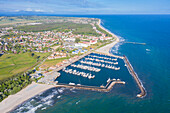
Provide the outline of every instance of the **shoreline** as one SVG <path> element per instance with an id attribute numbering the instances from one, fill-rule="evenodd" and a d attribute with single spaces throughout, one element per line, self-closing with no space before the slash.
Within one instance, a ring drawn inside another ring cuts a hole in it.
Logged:
<path id="1" fill-rule="evenodd" d="M 33 82 L 32 83 L 17 93 L 13 95 L 10 95 L 0 103 L 0 109 L 1 113 L 7 113 L 13 110 L 26 101 L 32 98 L 41 93 L 45 92 L 45 91 L 54 87 L 56 86 L 44 84 L 40 84 Z"/>
<path id="2" fill-rule="evenodd" d="M 13 95 L 8 96 L 8 97 L 1 102 L 0 103 L 0 109 L 1 113 L 5 113 L 9 112 L 13 110 L 26 101 L 30 99 L 43 92 L 44 92 L 49 89 L 56 87 L 56 86 L 44 84 L 40 84 L 33 82 L 25 88 L 20 91 L 17 93 Z M 114 56 L 119 57 L 110 53 L 110 49 L 116 44 L 119 42 L 119 38 L 114 34 L 108 30 L 104 28 L 101 24 L 101 20 L 100 18 L 98 24 L 100 28 L 104 30 L 113 36 L 116 39 L 111 43 L 106 45 L 94 51 L 98 52 Z"/>
<path id="3" fill-rule="evenodd" d="M 115 39 L 112 43 L 106 45 L 94 51 L 98 52 L 103 53 L 110 55 L 114 55 L 112 56 L 119 57 L 110 53 L 110 49 L 116 45 L 116 44 L 120 42 L 120 39 L 117 37 L 119 36 L 117 36 L 113 33 L 105 28 L 101 25 L 101 19 L 99 19 L 98 25 L 99 27 L 107 32 L 112 35 Z"/>
<path id="4" fill-rule="evenodd" d="M 110 53 L 110 49 L 116 45 L 114 44 L 116 44 L 120 41 L 118 37 L 114 34 L 106 29 L 102 26 L 101 25 L 101 21 L 99 18 L 99 24 L 98 22 L 99 27 L 108 32 L 114 37 L 116 38 L 116 41 L 112 42 L 112 43 L 100 48 L 97 50 L 96 51 L 96 52 L 103 53 L 108 54 L 106 55 L 111 55 L 115 57 L 120 57 L 118 58 L 124 59 L 125 64 L 129 65 L 128 66 L 127 69 L 128 67 L 129 72 L 133 77 L 137 84 L 141 92 L 142 93 L 137 94 L 137 97 L 142 98 L 146 96 L 146 94 L 147 94 L 142 82 L 141 81 L 131 65 L 126 56 L 121 57 L 121 56 L 114 55 Z"/>

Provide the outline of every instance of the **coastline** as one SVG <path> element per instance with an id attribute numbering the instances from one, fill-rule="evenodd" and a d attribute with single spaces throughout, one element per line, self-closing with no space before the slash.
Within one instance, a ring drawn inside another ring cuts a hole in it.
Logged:
<path id="1" fill-rule="evenodd" d="M 1 102 L 0 103 L 0 109 L 1 113 L 4 113 L 9 112 L 13 110 L 20 105 L 31 98 L 32 98 L 37 95 L 49 89 L 56 87 L 56 86 L 44 84 L 39 84 L 34 82 L 28 86 L 17 93 L 13 95 L 8 96 L 8 97 Z M 119 42 L 119 38 L 114 34 L 108 30 L 104 28 L 101 24 L 101 20 L 100 18 L 98 24 L 100 28 L 104 30 L 113 36 L 116 39 L 111 43 L 106 45 L 94 51 L 101 53 L 107 54 L 110 55 L 114 56 L 118 57 L 117 56 L 110 53 L 110 49 L 116 44 Z"/>
<path id="2" fill-rule="evenodd" d="M 96 50 L 96 52 L 104 53 L 110 55 L 116 56 L 117 58 L 117 56 L 110 53 L 110 49 L 118 43 L 119 43 L 120 39 L 113 33 L 108 30 L 101 25 L 101 19 L 99 19 L 98 25 L 99 27 L 107 32 L 112 35 L 115 39 L 115 41 L 113 41 L 113 42 L 102 47 Z"/>
<path id="3" fill-rule="evenodd" d="M 9 96 L 0 103 L 0 109 L 1 113 L 5 113 L 9 112 L 13 110 L 20 105 L 31 98 L 45 91 L 54 87 L 55 86 L 44 84 L 40 84 L 33 82 L 32 84 L 28 85 L 28 86 L 17 93 L 13 95 L 11 95 Z"/>
<path id="4" fill-rule="evenodd" d="M 126 56 L 121 57 L 121 56 L 114 55 L 110 53 L 110 49 L 116 44 L 120 41 L 118 37 L 114 34 L 106 29 L 102 26 L 101 25 L 101 21 L 99 18 L 99 24 L 98 22 L 99 27 L 108 32 L 114 37 L 116 38 L 116 41 L 112 42 L 112 43 L 102 47 L 96 50 L 96 52 L 102 53 L 106 53 L 104 54 L 110 55 L 116 57 L 120 57 L 118 58 L 124 59 L 125 64 L 127 64 L 127 69 L 128 67 L 129 72 L 133 77 L 137 84 L 141 92 L 142 93 L 140 93 L 136 96 L 142 98 L 146 96 L 146 94 L 147 94 L 145 89 L 141 81 L 138 76 L 134 70 L 132 66 L 128 60 Z"/>

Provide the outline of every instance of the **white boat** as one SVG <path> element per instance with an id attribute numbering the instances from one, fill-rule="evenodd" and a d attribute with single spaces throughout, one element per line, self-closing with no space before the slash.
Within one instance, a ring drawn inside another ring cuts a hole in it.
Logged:
<path id="1" fill-rule="evenodd" d="M 91 78 L 95 78 L 95 75 L 94 75 L 92 76 L 91 77 Z"/>
<path id="2" fill-rule="evenodd" d="M 93 77 L 91 75 L 87 77 L 90 79 Z"/>
<path id="3" fill-rule="evenodd" d="M 69 85 L 75 85 L 75 83 L 71 83 L 70 81 Z"/>
<path id="4" fill-rule="evenodd" d="M 116 78 L 112 79 L 114 81 L 117 79 L 114 79 Z"/>
<path id="5" fill-rule="evenodd" d="M 110 77 L 107 81 L 108 83 L 110 81 Z"/>
<path id="6" fill-rule="evenodd" d="M 103 65 L 102 63 L 101 67 L 105 67 L 104 63 Z"/>

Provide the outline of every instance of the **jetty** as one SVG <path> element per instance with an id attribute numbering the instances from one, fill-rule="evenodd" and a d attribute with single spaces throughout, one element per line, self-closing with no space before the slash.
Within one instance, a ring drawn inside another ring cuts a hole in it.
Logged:
<path id="1" fill-rule="evenodd" d="M 124 59 L 124 61 L 127 67 L 129 72 L 134 78 L 141 92 L 141 93 L 136 96 L 141 98 L 145 96 L 146 96 L 146 91 L 142 83 L 138 77 L 138 75 L 137 75 L 129 61 L 125 55 L 123 55 Z"/>
<path id="2" fill-rule="evenodd" d="M 125 82 L 120 80 L 120 79 L 115 80 L 113 79 L 109 81 L 106 85 L 106 86 L 101 85 L 100 87 L 94 86 L 89 86 L 78 84 L 76 85 L 75 83 L 65 84 L 56 82 L 56 85 L 54 86 L 58 87 L 73 88 L 78 89 L 89 90 L 103 92 L 108 92 L 112 89 L 115 84 L 125 84 Z"/>
<path id="3" fill-rule="evenodd" d="M 111 54 L 106 52 L 106 53 L 98 51 L 93 52 L 101 55 L 104 55 L 117 58 L 124 59 L 124 57 L 123 56 L 115 55 Z"/>
<path id="4" fill-rule="evenodd" d="M 74 67 L 86 70 L 97 72 L 99 72 L 101 69 L 93 67 L 80 64 L 76 65 L 77 64 L 71 64 L 71 67 Z"/>
<path id="5" fill-rule="evenodd" d="M 124 43 L 137 44 L 142 45 L 146 45 L 146 43 L 133 42 L 122 42 Z"/>

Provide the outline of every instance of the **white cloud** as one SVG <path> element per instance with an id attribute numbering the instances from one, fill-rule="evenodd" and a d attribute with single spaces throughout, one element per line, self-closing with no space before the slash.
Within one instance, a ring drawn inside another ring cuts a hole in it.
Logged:
<path id="1" fill-rule="evenodd" d="M 44 10 L 40 9 L 35 9 L 27 8 L 25 9 L 24 10 L 24 11 L 28 11 L 37 12 L 44 12 Z M 21 10 L 15 10 L 17 12 Z"/>
<path id="2" fill-rule="evenodd" d="M 36 12 L 44 12 L 44 10 L 38 9 L 33 10 Z"/>
<path id="3" fill-rule="evenodd" d="M 14 10 L 14 12 L 19 12 L 21 10 Z"/>
<path id="4" fill-rule="evenodd" d="M 28 9 L 25 9 L 25 11 L 34 11 L 30 8 L 26 8 Z"/>

